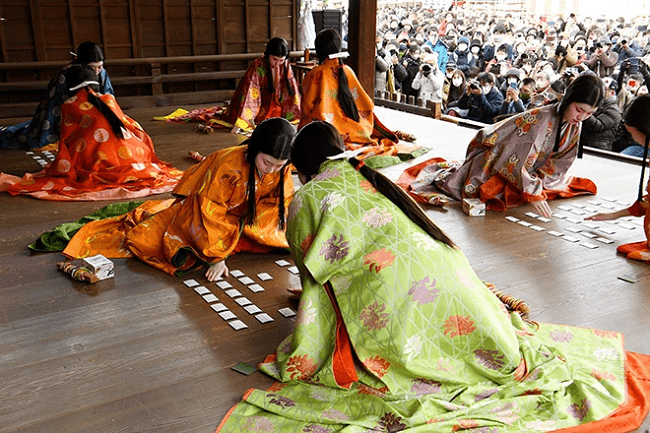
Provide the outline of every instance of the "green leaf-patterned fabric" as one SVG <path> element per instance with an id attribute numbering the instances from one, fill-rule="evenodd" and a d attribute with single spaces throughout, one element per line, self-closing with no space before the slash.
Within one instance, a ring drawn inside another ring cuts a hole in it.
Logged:
<path id="1" fill-rule="evenodd" d="M 219 432 L 441 432 L 464 431 L 496 433 L 550 431 L 602 419 L 624 402 L 626 395 L 623 337 L 618 333 L 547 324 L 536 325 L 525 322 L 517 313 L 510 313 L 474 272 L 462 252 L 431 238 L 345 161 L 331 161 L 322 165 L 320 174 L 297 192 L 290 207 L 287 237 L 300 274 L 303 289 L 294 331 L 259 368 L 280 382 L 267 391 L 251 390 L 221 424 Z M 347 388 L 338 384 L 336 375 L 340 344 L 336 346 L 337 324 L 345 326 L 355 361 L 357 380 Z"/>

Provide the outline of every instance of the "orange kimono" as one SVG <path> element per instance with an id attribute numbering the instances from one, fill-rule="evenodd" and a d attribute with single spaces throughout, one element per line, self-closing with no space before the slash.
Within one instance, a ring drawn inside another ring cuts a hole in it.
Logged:
<path id="1" fill-rule="evenodd" d="M 99 200 L 132 198 L 171 191 L 181 177 L 183 172 L 158 159 L 151 139 L 137 122 L 125 115 L 117 104 L 113 95 L 108 94 L 99 96 L 122 121 L 126 129 L 122 130 L 124 138 L 116 136 L 105 117 L 88 100 L 88 91 L 82 88 L 77 94 L 67 99 L 61 108 L 61 131 L 58 154 L 52 163 L 40 172 L 33 174 L 28 173 L 21 178 L 5 174 L 0 175 L 0 191 L 6 191 L 12 195 L 25 194 L 48 200 Z"/>
<path id="2" fill-rule="evenodd" d="M 638 217 L 644 216 L 644 230 L 647 240 L 620 245 L 617 249 L 618 252 L 625 255 L 628 259 L 644 261 L 650 265 L 650 207 L 649 203 L 650 199 L 647 194 L 642 201 L 636 201 L 631 207 L 627 208 L 631 215 Z"/>
<path id="3" fill-rule="evenodd" d="M 264 252 L 276 248 L 289 248 L 284 231 L 278 228 L 279 172 L 267 174 L 256 180 L 256 221 L 254 225 L 243 225 L 242 220 L 246 211 L 246 188 L 250 168 L 245 159 L 246 145 L 224 149 L 211 154 L 202 162 L 188 169 L 172 193 L 180 197 L 171 205 L 150 216 L 139 209 L 144 206 L 151 206 L 151 202 L 145 203 L 125 216 L 115 218 L 111 227 L 103 220 L 87 224 L 73 238 L 64 252 L 68 257 L 76 258 L 101 252 L 108 257 L 124 257 L 123 251 L 126 250 L 152 266 L 171 274 L 190 269 L 197 265 L 215 263 L 238 251 Z M 293 194 L 293 183 L 289 169 L 285 167 L 284 188 L 286 210 Z M 106 242 L 100 239 L 121 238 L 115 245 L 123 245 L 122 252 L 115 249 L 114 253 L 101 249 Z M 138 219 L 135 224 L 123 222 Z M 112 234 L 107 237 L 98 231 Z M 94 238 L 101 241 L 93 245 Z M 120 226 L 124 230 L 119 237 Z M 140 211 L 140 218 L 134 215 Z"/>
<path id="4" fill-rule="evenodd" d="M 396 135 L 382 124 L 373 112 L 374 102 L 364 90 L 352 69 L 345 65 L 340 66 L 337 59 L 328 59 L 320 65 L 308 72 L 303 79 L 302 88 L 301 114 L 299 128 L 314 120 L 326 121 L 334 125 L 341 135 L 348 150 L 364 149 L 360 158 L 380 155 L 395 156 L 399 153 L 412 152 L 417 147 L 411 146 L 399 147 L 399 141 Z M 337 99 L 338 83 L 338 73 L 342 70 L 346 73 L 349 86 L 359 112 L 359 123 L 345 115 Z"/>

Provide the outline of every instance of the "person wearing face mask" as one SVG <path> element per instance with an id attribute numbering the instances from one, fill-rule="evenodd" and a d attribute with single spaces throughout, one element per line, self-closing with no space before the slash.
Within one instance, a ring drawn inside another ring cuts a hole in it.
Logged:
<path id="1" fill-rule="evenodd" d="M 74 54 L 75 59 L 65 67 L 48 83 L 46 91 L 31 120 L 7 127 L 0 127 L 0 149 L 28 149 L 41 148 L 56 143 L 60 137 L 61 118 L 60 113 L 62 104 L 67 100 L 69 95 L 66 83 L 66 68 L 76 64 L 87 65 L 96 73 L 99 86 L 98 91 L 102 94 L 114 94 L 113 88 L 104 66 L 104 54 L 101 48 L 95 42 L 87 41 L 81 43 Z"/>
<path id="2" fill-rule="evenodd" d="M 454 109 L 457 105 L 461 97 L 465 94 L 466 90 L 466 81 L 464 73 L 457 68 L 453 73 L 450 82 L 449 88 L 446 95 L 446 99 L 444 99 L 446 109 L 445 114 L 449 114 L 449 110 Z M 466 112 L 459 117 L 466 115 Z"/>
<path id="3" fill-rule="evenodd" d="M 470 44 L 470 51 L 473 56 L 477 59 L 476 64 L 477 67 L 482 70 L 485 68 L 485 64 L 483 56 L 482 47 L 482 43 L 480 39 L 474 37 Z"/>
<path id="4" fill-rule="evenodd" d="M 487 204 L 488 209 L 504 211 L 509 208 L 530 203 L 537 214 L 548 217 L 552 214 L 547 200 L 559 197 L 571 197 L 583 194 L 596 194 L 596 185 L 588 179 L 569 176 L 568 171 L 575 160 L 580 154 L 579 138 L 583 121 L 596 111 L 604 96 L 603 82 L 591 72 L 579 75 L 569 86 L 561 103 L 525 111 L 496 124 L 488 126 L 480 130 L 468 146 L 465 160 L 462 165 L 452 166 L 447 162 L 441 163 L 438 157 L 408 168 L 401 179 L 414 179 L 406 187 L 416 198 L 421 190 L 421 201 L 432 200 L 431 190 L 432 184 L 443 193 L 457 200 L 476 198 Z M 445 201 L 437 197 L 440 203 Z M 422 179 L 429 179 L 428 183 Z"/>
<path id="5" fill-rule="evenodd" d="M 613 151 L 613 143 L 616 137 L 619 124 L 622 119 L 622 114 L 616 102 L 616 93 L 618 86 L 616 81 L 607 76 L 603 81 L 605 86 L 605 97 L 594 114 L 583 121 L 582 129 L 580 139 L 580 145 L 609 151 Z"/>
<path id="6" fill-rule="evenodd" d="M 612 42 L 607 36 L 603 36 L 594 44 L 595 50 L 591 55 L 584 63 L 587 66 L 601 78 L 611 75 L 613 72 L 618 59 L 618 54 L 612 50 Z"/>
<path id="7" fill-rule="evenodd" d="M 233 133 L 244 131 L 252 131 L 258 123 L 268 118 L 281 117 L 295 123 L 300 117 L 300 91 L 288 59 L 289 51 L 289 46 L 286 40 L 276 36 L 267 43 L 264 54 L 253 61 L 240 81 L 227 108 L 221 107 L 204 108 L 193 110 L 183 115 L 167 119 L 168 122 L 176 123 L 199 122 L 213 126 L 230 128 Z"/>
<path id="8" fill-rule="evenodd" d="M 494 117 L 498 115 L 503 103 L 503 96 L 499 90 L 495 87 L 495 79 L 494 75 L 488 72 L 482 72 L 477 76 L 477 80 L 470 82 L 465 93 L 458 102 L 457 108 L 462 109 L 467 109 L 466 119 L 472 120 L 488 124 L 494 123 Z M 461 114 L 455 109 L 454 111 L 456 115 Z"/>
<path id="9" fill-rule="evenodd" d="M 425 60 L 412 82 L 411 85 L 413 89 L 419 91 L 419 98 L 423 101 L 423 105 L 426 106 L 426 101 L 431 101 L 435 103 L 441 103 L 443 98 L 443 88 L 445 77 L 443 73 L 438 69 L 437 56 L 434 54 L 430 54 Z"/>
<path id="10" fill-rule="evenodd" d="M 546 101 L 550 100 L 550 98 L 547 91 L 549 87 L 551 82 L 549 74 L 545 70 L 540 70 L 535 76 L 535 92 L 531 100 L 531 107 L 538 107 L 543 105 Z"/>
<path id="11" fill-rule="evenodd" d="M 469 50 L 469 45 L 470 41 L 467 37 L 463 36 L 459 40 L 456 48 L 452 54 L 451 57 L 456 65 L 456 67 L 462 71 L 466 74 L 471 67 L 475 67 L 477 64 L 478 58 L 472 54 Z"/>
<path id="12" fill-rule="evenodd" d="M 402 63 L 408 74 L 402 82 L 402 93 L 417 98 L 417 90 L 412 88 L 411 83 L 420 69 L 421 60 L 420 59 L 420 48 L 416 44 L 412 44 L 409 49 L 407 55 L 403 58 Z"/>
<path id="13" fill-rule="evenodd" d="M 640 61 L 638 69 L 640 73 L 638 74 L 634 74 L 630 73 L 631 66 L 631 62 L 628 60 L 621 63 L 620 69 L 617 78 L 618 89 L 617 102 L 620 108 L 624 110 L 632 99 L 636 97 L 640 86 L 644 83 L 650 83 L 650 72 L 645 61 Z"/>
<path id="14" fill-rule="evenodd" d="M 432 50 L 434 52 L 438 54 L 438 69 L 441 71 L 445 71 L 447 68 L 447 64 L 449 60 L 449 48 L 444 41 L 438 35 L 438 29 L 433 25 L 429 30 L 428 40 L 424 44 L 424 46 L 429 46 Z"/>

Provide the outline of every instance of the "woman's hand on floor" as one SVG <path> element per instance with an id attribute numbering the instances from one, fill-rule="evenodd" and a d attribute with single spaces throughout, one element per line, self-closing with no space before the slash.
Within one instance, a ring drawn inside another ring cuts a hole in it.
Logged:
<path id="1" fill-rule="evenodd" d="M 205 275 L 208 281 L 212 282 L 223 276 L 228 277 L 229 275 L 229 270 L 224 261 L 223 260 L 218 262 L 211 265 L 208 269 Z"/>

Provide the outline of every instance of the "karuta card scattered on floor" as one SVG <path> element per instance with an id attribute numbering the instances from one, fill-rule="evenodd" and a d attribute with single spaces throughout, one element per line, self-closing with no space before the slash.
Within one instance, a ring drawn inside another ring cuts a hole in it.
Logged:
<path id="1" fill-rule="evenodd" d="M 539 215 L 533 212 L 526 212 L 525 215 L 530 217 L 536 219 L 540 216 Z"/>
<path id="2" fill-rule="evenodd" d="M 533 225 L 532 223 L 525 221 L 521 220 L 516 223 L 525 227 L 529 227 Z"/>
<path id="3" fill-rule="evenodd" d="M 233 285 L 226 281 L 220 281 L 215 284 L 222 289 L 225 289 L 233 287 L 231 286 Z"/>
<path id="4" fill-rule="evenodd" d="M 569 236 L 566 235 L 561 238 L 569 242 L 575 243 L 580 241 L 580 239 L 570 236 Z"/>
<path id="5" fill-rule="evenodd" d="M 291 308 L 287 307 L 286 307 L 279 310 L 278 311 L 280 314 L 287 318 L 295 316 L 296 314 Z"/>
<path id="6" fill-rule="evenodd" d="M 246 287 L 254 293 L 262 292 L 266 290 L 260 285 L 258 284 L 253 284 Z"/>
<path id="7" fill-rule="evenodd" d="M 602 227 L 598 229 L 600 232 L 610 235 L 617 233 L 616 232 L 616 231 L 612 229 L 604 227 Z"/>
<path id="8" fill-rule="evenodd" d="M 516 222 L 520 221 L 520 219 L 513 216 L 506 216 L 505 219 L 512 222 Z"/>
<path id="9" fill-rule="evenodd" d="M 539 215 L 536 219 L 542 222 L 547 223 L 551 222 L 553 220 L 551 219 L 546 217 L 540 216 Z"/>
<path id="10" fill-rule="evenodd" d="M 230 271 L 230 276 L 237 278 L 241 277 L 245 275 L 242 271 L 238 270 L 232 270 L 234 271 Z"/>
<path id="11" fill-rule="evenodd" d="M 274 321 L 274 319 L 266 313 L 263 313 L 255 315 L 255 318 L 261 323 L 266 323 Z"/>
<path id="12" fill-rule="evenodd" d="M 188 279 L 183 282 L 186 286 L 191 288 L 192 287 L 199 286 L 199 284 L 196 280 L 192 279 Z"/>
<path id="13" fill-rule="evenodd" d="M 278 260 L 274 262 L 281 267 L 289 266 L 290 264 L 291 263 L 285 260 Z"/>
<path id="14" fill-rule="evenodd" d="M 229 289 L 224 292 L 230 297 L 233 298 L 240 296 L 242 296 L 241 292 L 240 292 L 236 289 Z"/>
<path id="15" fill-rule="evenodd" d="M 552 213 L 552 216 L 557 219 L 562 219 L 560 220 L 566 219 L 567 216 L 563 214 L 555 213 L 556 212 Z"/>
<path id="16" fill-rule="evenodd" d="M 535 225 L 531 225 L 529 228 L 540 232 L 545 230 L 546 229 L 540 226 Z"/>
<path id="17" fill-rule="evenodd" d="M 210 306 L 215 312 L 219 312 L 224 311 L 228 309 L 225 305 L 221 303 L 216 303 L 218 304 L 211 304 Z"/>
<path id="18" fill-rule="evenodd" d="M 559 208 L 558 209 L 565 211 L 569 211 L 570 212 L 573 208 L 573 207 L 565 205 L 561 205 L 557 207 Z"/>
<path id="19" fill-rule="evenodd" d="M 602 243 L 608 244 L 612 244 L 614 241 L 610 239 L 602 237 L 597 237 L 596 240 Z"/>
<path id="20" fill-rule="evenodd" d="M 576 215 L 583 216 L 587 214 L 587 212 L 581 209 L 573 208 L 570 212 Z"/>
<path id="21" fill-rule="evenodd" d="M 239 362 L 239 363 L 231 367 L 231 369 L 238 372 L 246 375 L 250 375 L 256 371 L 256 367 L 244 362 Z"/>
<path id="22" fill-rule="evenodd" d="M 210 293 L 211 294 L 204 295 L 203 298 L 205 301 L 209 303 L 218 301 L 218 299 L 215 295 Z"/>
<path id="23" fill-rule="evenodd" d="M 551 230 L 547 232 L 547 233 L 553 236 L 560 237 L 564 236 L 563 235 L 563 233 L 552 230 Z"/>
<path id="24" fill-rule="evenodd" d="M 601 226 L 600 225 L 595 223 L 589 222 L 585 222 L 584 221 L 583 226 L 591 229 L 597 229 Z"/>
<path id="25" fill-rule="evenodd" d="M 588 242 L 582 241 L 579 244 L 580 246 L 591 249 L 595 249 L 599 248 L 598 245 L 593 244 Z"/>
<path id="26" fill-rule="evenodd" d="M 596 238 L 599 236 L 589 232 L 581 231 L 580 234 L 585 237 L 592 239 Z"/>
<path id="27" fill-rule="evenodd" d="M 248 328 L 248 327 L 245 323 L 240 320 L 233 320 L 235 321 L 228 322 L 231 327 L 237 331 L 243 329 Z"/>
<path id="28" fill-rule="evenodd" d="M 621 222 L 620 223 L 619 221 L 618 226 L 628 230 L 634 230 L 636 227 L 633 225 L 627 223 Z"/>
<path id="29" fill-rule="evenodd" d="M 257 276 L 261 281 L 265 281 L 272 280 L 273 278 L 270 274 L 266 273 L 259 273 L 261 274 L 257 274 Z"/>
<path id="30" fill-rule="evenodd" d="M 229 320 L 233 319 L 237 317 L 232 311 L 228 310 L 224 310 L 224 311 L 218 313 L 221 318 L 225 320 Z"/>
<path id="31" fill-rule="evenodd" d="M 262 311 L 260 308 L 253 304 L 249 304 L 251 305 L 246 305 L 244 308 L 245 311 L 250 314 L 254 314 L 262 312 Z"/>
<path id="32" fill-rule="evenodd" d="M 209 289 L 208 289 L 204 286 L 196 286 L 195 288 L 194 286 L 194 291 L 200 295 L 203 295 L 211 293 Z"/>
<path id="33" fill-rule="evenodd" d="M 585 202 L 596 206 L 600 206 L 602 203 L 602 201 L 595 199 L 590 199 Z"/>
<path id="34" fill-rule="evenodd" d="M 617 199 L 609 197 L 604 197 L 603 200 L 609 202 L 616 202 L 617 200 Z"/>
<path id="35" fill-rule="evenodd" d="M 572 206 L 579 209 L 583 209 L 587 206 L 585 204 L 579 203 L 572 203 Z"/>
<path id="36" fill-rule="evenodd" d="M 294 274 L 294 275 L 299 273 L 299 270 L 297 266 L 293 266 L 286 269 L 291 273 Z"/>
<path id="37" fill-rule="evenodd" d="M 569 226 L 564 228 L 565 230 L 574 233 L 578 233 L 582 231 L 581 228 L 577 227 Z"/>
<path id="38" fill-rule="evenodd" d="M 574 224 L 581 224 L 583 220 L 567 216 L 565 219 L 566 221 L 571 223 Z"/>
<path id="39" fill-rule="evenodd" d="M 246 276 L 238 279 L 239 282 L 244 285 L 249 285 L 254 283 L 254 280 L 249 277 L 247 277 Z"/>
<path id="40" fill-rule="evenodd" d="M 239 305 L 241 306 L 245 306 L 248 305 L 253 303 L 247 298 L 242 296 L 235 299 L 235 302 Z"/>

